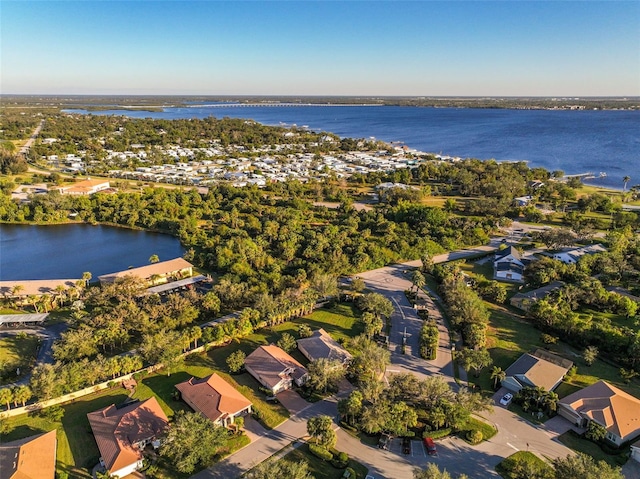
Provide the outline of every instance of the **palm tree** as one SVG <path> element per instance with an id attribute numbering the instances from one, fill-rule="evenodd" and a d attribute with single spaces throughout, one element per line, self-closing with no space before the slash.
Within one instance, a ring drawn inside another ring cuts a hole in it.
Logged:
<path id="1" fill-rule="evenodd" d="M 420 270 L 415 270 L 412 275 L 411 280 L 413 284 L 413 285 L 416 289 L 416 292 L 420 290 L 426 284 L 426 280 L 424 276 Z"/>
<path id="2" fill-rule="evenodd" d="M 500 382 L 506 378 L 506 372 L 501 369 L 501 368 L 497 366 L 493 366 L 490 378 L 494 380 L 494 390 L 495 388 L 496 390 L 498 381 L 500 381 Z"/>
<path id="3" fill-rule="evenodd" d="M 630 180 L 631 179 L 630 176 L 627 175 L 623 177 L 624 187 L 623 186 L 623 191 L 626 191 L 627 184 Z"/>
<path id="4" fill-rule="evenodd" d="M 149 262 L 153 264 L 154 263 L 158 263 L 160 261 L 158 255 L 154 254 L 150 256 L 149 261 Z"/>
<path id="5" fill-rule="evenodd" d="M 85 286 L 88 285 L 89 281 L 92 279 L 92 275 L 91 272 L 83 272 L 82 277 L 82 278 L 85 282 Z"/>
<path id="6" fill-rule="evenodd" d="M 13 398 L 13 394 L 10 388 L 4 388 L 0 390 L 0 403 L 2 403 L 6 404 L 7 408 L 7 410 L 10 410 L 10 404 Z"/>

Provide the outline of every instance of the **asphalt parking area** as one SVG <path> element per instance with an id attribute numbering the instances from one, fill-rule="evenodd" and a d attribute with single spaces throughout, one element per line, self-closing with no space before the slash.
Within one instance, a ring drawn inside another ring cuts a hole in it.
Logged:
<path id="1" fill-rule="evenodd" d="M 394 438 L 391 443 L 389 450 L 395 454 L 397 454 L 406 457 L 424 458 L 427 457 L 427 452 L 424 445 L 422 441 L 418 440 L 411 440 L 411 454 L 404 454 L 402 450 L 402 438 Z"/>

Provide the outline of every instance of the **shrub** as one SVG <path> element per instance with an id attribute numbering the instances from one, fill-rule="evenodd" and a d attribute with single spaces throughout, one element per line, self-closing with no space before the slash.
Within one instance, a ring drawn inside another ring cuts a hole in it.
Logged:
<path id="1" fill-rule="evenodd" d="M 357 477 L 355 470 L 349 467 L 348 467 L 345 472 L 345 473 L 342 477 L 349 479 L 356 479 Z"/>
<path id="2" fill-rule="evenodd" d="M 315 456 L 325 461 L 330 461 L 333 459 L 333 455 L 330 451 L 323 447 L 313 444 L 309 444 L 309 451 Z"/>
<path id="3" fill-rule="evenodd" d="M 333 466 L 339 469 L 343 469 L 347 467 L 349 459 L 348 455 L 344 452 L 341 451 L 336 454 L 334 454 L 334 457 L 331 463 Z"/>
<path id="4" fill-rule="evenodd" d="M 422 358 L 432 360 L 436 358 L 436 356 L 439 340 L 439 333 L 437 325 L 433 322 L 425 322 L 422 327 L 420 334 L 420 354 Z"/>
<path id="5" fill-rule="evenodd" d="M 466 433 L 466 438 L 469 443 L 473 445 L 479 444 L 483 439 L 483 435 L 481 431 L 477 430 L 473 429 L 475 430 L 471 430 Z"/>
<path id="6" fill-rule="evenodd" d="M 452 431 L 451 428 L 442 428 L 444 429 L 440 429 L 433 431 L 425 431 L 423 434 L 423 438 L 430 437 L 435 440 L 435 439 L 439 439 L 451 435 Z"/>

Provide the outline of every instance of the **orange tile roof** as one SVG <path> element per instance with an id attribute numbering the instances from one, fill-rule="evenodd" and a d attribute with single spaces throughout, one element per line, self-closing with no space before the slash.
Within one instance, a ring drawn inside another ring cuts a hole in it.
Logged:
<path id="1" fill-rule="evenodd" d="M 604 381 L 600 381 L 562 399 L 560 403 L 564 404 L 584 416 L 602 425 L 610 432 L 625 440 L 640 433 L 640 400 Z"/>
<path id="2" fill-rule="evenodd" d="M 168 419 L 154 396 L 144 401 L 135 403 L 118 408 L 113 404 L 103 409 L 87 414 L 95 439 L 106 467 L 108 471 L 117 471 L 136 462 L 142 458 L 142 453 L 134 444 L 143 440 L 153 439 L 162 433 L 168 425 Z"/>
<path id="3" fill-rule="evenodd" d="M 53 479 L 55 475 L 56 455 L 56 431 L 53 430 L 46 433 L 6 443 L 0 445 L 0 479 Z"/>
<path id="4" fill-rule="evenodd" d="M 233 387 L 217 374 L 215 373 L 205 378 L 201 379 L 192 378 L 187 381 L 177 384 L 176 387 L 180 392 L 182 397 L 194 410 L 199 412 L 214 422 L 220 419 L 224 419 L 229 416 L 233 416 L 251 406 L 253 404 Z"/>
<path id="5" fill-rule="evenodd" d="M 140 267 L 103 275 L 99 276 L 100 281 L 112 282 L 119 278 L 123 278 L 127 276 L 133 276 L 145 280 L 152 277 L 154 275 L 165 275 L 186 269 L 193 268 L 192 264 L 182 258 L 176 258 L 174 259 L 160 262 Z"/>

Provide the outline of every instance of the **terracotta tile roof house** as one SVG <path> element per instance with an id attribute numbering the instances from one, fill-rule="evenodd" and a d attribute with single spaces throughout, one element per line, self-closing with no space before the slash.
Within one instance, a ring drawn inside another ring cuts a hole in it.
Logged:
<path id="1" fill-rule="evenodd" d="M 192 276 L 193 272 L 193 265 L 182 258 L 177 258 L 170 260 L 156 263 L 145 266 L 99 276 L 100 283 L 112 283 L 119 279 L 122 279 L 128 276 L 132 276 L 140 279 L 144 281 L 148 281 L 157 276 L 158 280 L 153 282 L 155 284 L 181 278 Z"/>
<path id="2" fill-rule="evenodd" d="M 572 365 L 572 362 L 548 353 L 544 353 L 538 350 L 533 354 L 525 353 L 506 370 L 506 378 L 501 382 L 503 386 L 513 392 L 518 392 L 524 387 L 542 387 L 547 391 L 551 391 L 558 386 Z"/>
<path id="3" fill-rule="evenodd" d="M 124 405 L 118 408 L 113 404 L 103 409 L 87 414 L 88 419 L 101 455 L 101 461 L 110 474 L 124 477 L 142 467 L 143 449 L 147 444 L 152 442 L 165 431 L 168 425 L 168 419 L 154 396 L 145 401 Z"/>
<path id="4" fill-rule="evenodd" d="M 560 400 L 558 413 L 580 427 L 585 427 L 589 421 L 594 421 L 607 429 L 607 439 L 618 446 L 639 436 L 640 436 L 640 400 L 604 381 L 600 381 Z"/>
<path id="5" fill-rule="evenodd" d="M 110 183 L 106 180 L 94 180 L 88 179 L 83 181 L 77 182 L 71 185 L 59 187 L 58 190 L 61 194 L 80 195 L 90 195 L 110 188 Z"/>
<path id="6" fill-rule="evenodd" d="M 313 333 L 312 337 L 300 339 L 297 342 L 298 348 L 306 358 L 312 361 L 322 358 L 331 359 L 336 359 L 345 364 L 352 359 L 352 355 L 336 341 L 323 329 L 319 329 Z"/>
<path id="7" fill-rule="evenodd" d="M 41 434 L 10 442 L 0 444 L 0 479 L 54 479 L 55 475 L 57 439 L 55 430 Z"/>
<path id="8" fill-rule="evenodd" d="M 248 372 L 265 387 L 269 389 L 274 394 L 292 387 L 294 382 L 299 386 L 305 383 L 308 375 L 307 371 L 301 364 L 279 347 L 274 345 L 261 346 L 251 353 L 245 360 L 245 367 Z"/>
<path id="9" fill-rule="evenodd" d="M 0 281 L 0 294 L 4 297 L 25 298 L 32 295 L 37 296 L 41 296 L 47 294 L 56 294 L 56 288 L 62 286 L 66 289 L 77 289 L 79 282 L 83 281 L 79 278 L 77 279 L 65 279 L 43 280 L 22 280 Z M 19 286 L 19 291 L 14 291 L 15 286 Z"/>
<path id="10" fill-rule="evenodd" d="M 252 403 L 216 373 L 201 379 L 192 378 L 187 381 L 177 384 L 176 387 L 180 393 L 183 400 L 195 411 L 200 413 L 209 419 L 215 424 L 226 426 L 231 423 L 236 416 L 246 414 L 251 412 Z"/>
<path id="11" fill-rule="evenodd" d="M 83 181 L 77 182 L 71 185 L 60 187 L 59 186 L 58 190 L 61 194 L 80 195 L 90 195 L 110 188 L 110 183 L 106 180 L 93 180 L 89 179 Z"/>

